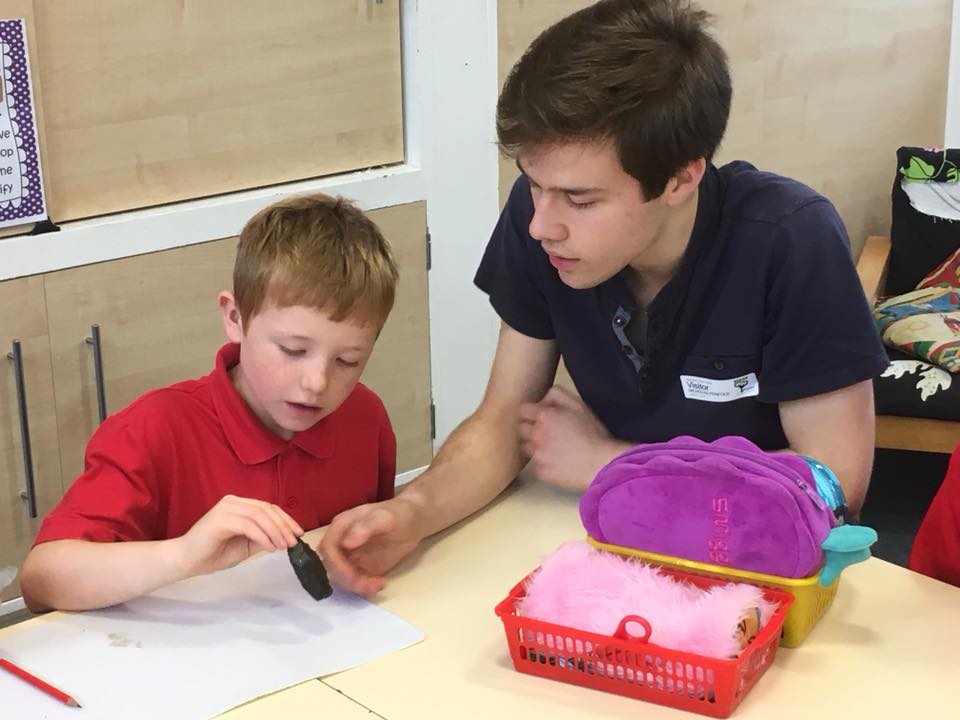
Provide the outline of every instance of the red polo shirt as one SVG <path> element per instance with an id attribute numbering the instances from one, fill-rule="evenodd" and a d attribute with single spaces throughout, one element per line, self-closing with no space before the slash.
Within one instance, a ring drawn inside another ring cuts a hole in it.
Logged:
<path id="1" fill-rule="evenodd" d="M 917 532 L 909 555 L 908 566 L 912 570 L 960 587 L 960 445 L 953 451 L 946 475 Z"/>
<path id="2" fill-rule="evenodd" d="M 157 540 L 181 536 L 227 493 L 267 501 L 285 509 L 306 531 L 326 524 L 339 512 L 357 505 L 393 497 L 397 443 L 381 399 L 360 383 L 337 410 L 308 429 L 285 441 L 262 424 L 233 387 L 227 371 L 239 361 L 239 345 L 227 344 L 218 352 L 215 370 L 207 376 L 146 393 L 123 410 L 107 418 L 91 438 L 85 453 L 85 470 L 43 522 L 34 544 L 60 539 L 103 541 Z"/>

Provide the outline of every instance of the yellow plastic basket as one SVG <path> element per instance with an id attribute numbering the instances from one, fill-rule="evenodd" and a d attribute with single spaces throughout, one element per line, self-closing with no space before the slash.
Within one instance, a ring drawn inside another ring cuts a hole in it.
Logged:
<path id="1" fill-rule="evenodd" d="M 588 536 L 587 541 L 595 547 L 622 555 L 636 557 L 652 564 L 681 569 L 708 576 L 741 581 L 760 586 L 782 589 L 792 594 L 795 599 L 787 614 L 780 643 L 782 647 L 793 648 L 799 646 L 830 606 L 835 596 L 839 582 L 839 577 L 829 586 L 825 587 L 819 584 L 819 574 L 799 579 L 770 575 L 693 561 L 671 556 L 637 550 L 627 547 L 602 543 Z"/>

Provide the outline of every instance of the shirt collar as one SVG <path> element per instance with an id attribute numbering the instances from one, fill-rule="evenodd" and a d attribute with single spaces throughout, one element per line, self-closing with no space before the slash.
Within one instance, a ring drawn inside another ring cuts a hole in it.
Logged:
<path id="1" fill-rule="evenodd" d="M 646 310 L 649 320 L 647 345 L 645 355 L 645 375 L 651 383 L 663 383 L 663 372 L 654 380 L 654 368 L 674 370 L 689 348 L 692 333 L 699 331 L 703 319 L 696 317 L 713 306 L 706 291 L 717 272 L 716 264 L 723 251 L 722 240 L 719 236 L 720 211 L 724 189 L 718 169 L 709 163 L 699 188 L 695 218 L 689 241 L 683 254 L 676 274 L 666 283 Z M 605 319 L 612 321 L 617 311 L 622 308 L 630 316 L 636 312 L 637 304 L 622 271 L 594 289 L 598 305 Z"/>
<path id="2" fill-rule="evenodd" d="M 295 434 L 289 441 L 281 438 L 262 423 L 233 385 L 229 373 L 240 361 L 240 344 L 228 343 L 218 350 L 214 371 L 210 375 L 212 382 L 214 405 L 226 438 L 239 459 L 246 465 L 253 465 L 265 462 L 281 454 L 291 443 L 318 459 L 323 459 L 332 456 L 334 449 L 335 434 L 330 422 L 332 415 L 324 418 L 306 430 Z"/>

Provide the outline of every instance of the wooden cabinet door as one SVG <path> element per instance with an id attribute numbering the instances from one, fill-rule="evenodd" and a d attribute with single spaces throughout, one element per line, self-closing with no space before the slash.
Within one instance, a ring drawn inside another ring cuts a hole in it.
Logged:
<path id="1" fill-rule="evenodd" d="M 45 0 L 35 3 L 36 45 L 34 75 L 42 92 L 44 116 L 43 172 L 48 181 L 50 216 L 57 222 L 398 162 L 404 159 L 402 110 L 399 0 L 272 0 L 207 0 L 189 3 L 179 0 Z"/>
<path id="2" fill-rule="evenodd" d="M 99 422 L 92 346 L 85 341 L 94 323 L 100 326 L 105 395 L 108 414 L 120 410 L 145 391 L 208 373 L 213 366 L 216 350 L 225 341 L 217 303 L 217 292 L 230 288 L 236 240 L 232 238 L 50 273 L 45 280 L 64 485 L 69 486 L 82 469 L 84 446 Z"/>
<path id="3" fill-rule="evenodd" d="M 48 335 L 42 277 L 36 277 L 0 282 L 0 566 L 21 564 L 44 515 L 61 497 L 62 487 Z M 14 364 L 7 356 L 15 339 L 20 341 L 23 360 L 23 375 L 38 517 L 31 519 L 25 498 L 20 495 L 26 491 L 26 474 L 21 439 L 21 420 L 18 405 Z M 4 597 L 19 595 L 18 585 L 6 589 Z"/>

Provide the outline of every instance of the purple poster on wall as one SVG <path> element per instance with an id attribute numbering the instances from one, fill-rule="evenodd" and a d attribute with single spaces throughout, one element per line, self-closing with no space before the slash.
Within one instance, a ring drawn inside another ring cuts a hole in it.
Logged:
<path id="1" fill-rule="evenodd" d="M 28 61 L 25 24 L 23 19 L 0 19 L 0 63 L 3 67 L 0 82 L 0 227 L 26 224 L 46 218 L 39 154 L 39 149 Z"/>

